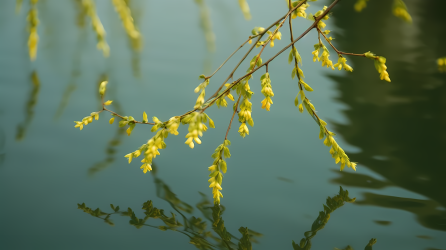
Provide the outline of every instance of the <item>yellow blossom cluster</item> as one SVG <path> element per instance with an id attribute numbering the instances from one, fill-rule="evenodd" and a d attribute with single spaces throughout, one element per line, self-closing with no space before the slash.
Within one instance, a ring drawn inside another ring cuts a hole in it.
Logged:
<path id="1" fill-rule="evenodd" d="M 31 61 L 35 61 L 37 54 L 37 50 L 39 38 L 37 31 L 37 29 L 39 22 L 38 17 L 37 4 L 38 0 L 31 0 L 31 8 L 29 12 L 27 17 L 29 33 L 28 44 L 29 54 Z"/>
<path id="2" fill-rule="evenodd" d="M 314 47 L 315 50 L 312 52 L 313 56 L 313 62 L 316 62 L 316 60 L 319 61 L 320 59 L 319 57 L 320 49 L 323 45 L 322 46 L 319 42 L 318 44 L 315 44 Z"/>
<path id="3" fill-rule="evenodd" d="M 82 130 L 84 125 L 87 125 L 93 121 L 93 119 L 98 120 L 99 118 L 99 112 L 92 112 L 90 115 L 83 118 L 82 121 L 73 121 L 76 123 L 75 128 L 80 128 L 80 130 Z"/>
<path id="4" fill-rule="evenodd" d="M 320 10 L 314 14 L 314 15 L 310 13 L 310 14 L 307 19 L 314 21 L 315 21 L 314 17 L 318 17 L 324 13 L 324 12 L 327 8 L 327 6 L 324 6 L 322 10 Z M 317 23 L 317 27 L 322 30 L 323 29 L 327 26 L 326 25 L 322 20 L 327 20 L 329 19 L 329 15 L 327 14 Z"/>
<path id="5" fill-rule="evenodd" d="M 334 67 L 332 62 L 329 58 L 329 54 L 330 55 L 328 50 L 323 44 L 323 51 L 321 57 L 319 58 L 322 62 L 322 66 L 326 66 L 328 68 L 332 68 L 330 69 L 334 70 Z"/>
<path id="6" fill-rule="evenodd" d="M 231 100 L 234 101 L 234 97 L 233 96 L 230 92 L 231 91 L 227 91 L 226 94 L 222 95 L 221 97 L 216 100 L 216 103 L 219 109 L 222 105 L 222 107 L 227 107 L 227 100 L 226 102 L 225 97 L 227 97 Z M 231 84 L 229 83 L 227 83 L 225 84 L 226 88 L 229 88 Z"/>
<path id="7" fill-rule="evenodd" d="M 198 136 L 202 137 L 204 132 L 208 129 L 205 124 L 209 119 L 209 125 L 211 128 L 215 128 L 214 122 L 210 119 L 208 115 L 204 113 L 194 112 L 192 112 L 183 118 L 181 121 L 184 124 L 189 124 L 188 130 L 188 134 L 184 137 L 188 139 L 186 140 L 185 144 L 189 145 L 190 148 L 194 148 L 194 141 L 199 144 L 201 144 L 201 140 Z"/>
<path id="8" fill-rule="evenodd" d="M 205 75 L 201 75 L 200 74 L 199 79 L 205 79 L 205 81 L 200 84 L 195 88 L 194 92 L 197 93 L 201 90 L 201 92 L 198 97 L 195 104 L 194 109 L 199 109 L 204 104 L 205 90 L 205 89 L 209 83 L 209 79 L 204 76 Z"/>
<path id="9" fill-rule="evenodd" d="M 240 110 L 238 113 L 239 119 L 238 119 L 241 124 L 238 131 L 242 137 L 244 137 L 249 134 L 249 130 L 246 124 L 247 123 L 252 127 L 254 126 L 254 122 L 251 116 L 252 110 L 252 104 L 249 100 L 251 97 L 253 93 L 250 89 L 250 87 L 248 81 L 249 77 L 246 77 L 237 87 L 237 94 L 242 95 L 243 99 L 240 105 Z"/>
<path id="10" fill-rule="evenodd" d="M 320 119 L 320 133 L 319 138 L 322 139 L 325 137 L 327 138 L 324 141 L 324 145 L 331 147 L 330 152 L 330 153 L 335 160 L 335 164 L 341 163 L 340 169 L 341 171 L 347 166 L 351 168 L 356 171 L 356 167 L 357 163 L 353 162 L 350 162 L 349 158 L 341 147 L 338 145 L 333 136 L 335 135 L 334 133 L 327 130 L 326 127 L 326 122 Z"/>
<path id="11" fill-rule="evenodd" d="M 222 154 L 226 158 L 230 158 L 231 155 L 228 146 L 231 144 L 229 140 L 225 140 L 224 143 L 218 146 L 212 155 L 212 158 L 214 158 L 213 164 L 207 169 L 211 172 L 208 177 L 212 177 L 207 181 L 210 183 L 209 187 L 212 188 L 213 197 L 214 201 L 214 204 L 220 204 L 220 197 L 224 197 L 221 192 L 222 189 L 221 184 L 222 186 L 223 173 L 226 173 L 227 169 L 227 162 L 223 159 Z"/>
<path id="12" fill-rule="evenodd" d="M 356 0 L 358 1 L 354 4 L 354 8 L 357 12 L 361 12 L 367 5 L 367 1 L 369 0 Z"/>
<path id="13" fill-rule="evenodd" d="M 293 12 L 291 16 L 293 20 L 294 19 L 297 17 L 301 17 L 306 18 L 307 16 L 306 12 L 305 11 L 310 5 L 307 3 L 305 3 L 303 4 L 295 10 Z M 299 0 L 299 1 L 292 2 L 292 6 L 293 8 L 295 7 L 302 2 L 303 2 L 303 0 Z"/>
<path id="14" fill-rule="evenodd" d="M 385 80 L 389 82 L 391 82 L 388 72 L 386 71 L 387 67 L 385 64 L 387 59 L 381 56 L 377 59 L 375 59 L 375 67 L 380 74 L 380 78 L 381 80 Z"/>
<path id="15" fill-rule="evenodd" d="M 264 94 L 265 98 L 261 103 L 262 103 L 262 109 L 267 109 L 265 110 L 270 111 L 270 107 L 273 102 L 270 98 L 274 96 L 273 90 L 272 92 L 271 82 L 270 78 L 269 73 L 265 73 L 265 74 L 261 76 L 260 81 L 261 79 L 261 84 L 262 90 L 261 88 L 261 93 Z"/>
<path id="16" fill-rule="evenodd" d="M 176 116 L 169 119 L 166 125 L 166 127 L 169 133 L 176 135 L 180 134 L 179 133 L 178 130 L 180 123 L 180 117 L 178 116 Z"/>
<path id="17" fill-rule="evenodd" d="M 97 36 L 98 43 L 97 44 L 97 48 L 102 51 L 104 56 L 107 57 L 109 56 L 110 49 L 105 39 L 106 33 L 104 28 L 96 12 L 95 5 L 93 1 L 91 0 L 82 0 L 82 5 L 84 9 L 84 10 L 91 19 L 92 23 L 93 30 L 94 30 Z"/>
<path id="18" fill-rule="evenodd" d="M 338 68 L 338 70 L 342 70 L 340 69 L 344 68 L 344 70 L 351 72 L 353 71 L 353 68 L 347 64 L 346 63 L 347 59 L 341 55 L 339 55 L 338 62 L 332 66 L 336 67 L 334 68 Z"/>
<path id="19" fill-rule="evenodd" d="M 412 18 L 410 14 L 408 13 L 407 8 L 405 4 L 402 0 L 394 0 L 393 10 L 393 14 L 397 17 L 398 17 L 409 23 L 412 23 Z"/>
<path id="20" fill-rule="evenodd" d="M 128 158 L 129 164 L 130 164 L 133 158 L 136 158 L 140 156 L 143 151 L 144 153 L 144 157 L 145 158 L 140 161 L 144 164 L 140 167 L 142 169 L 144 173 L 148 173 L 146 172 L 152 170 L 151 164 L 152 165 L 153 158 L 157 158 L 155 157 L 160 154 L 158 150 L 160 149 L 164 149 L 166 146 L 164 139 L 168 137 L 168 132 L 167 130 L 163 128 L 162 130 L 158 131 L 155 135 L 155 136 L 150 139 L 149 139 L 147 143 L 142 145 L 139 149 L 133 152 L 126 155 L 124 157 Z"/>
<path id="21" fill-rule="evenodd" d="M 377 56 L 371 52 L 370 51 L 363 54 L 370 59 L 374 60 L 374 64 L 376 69 L 380 75 L 380 79 L 383 80 L 387 80 L 385 81 L 391 82 L 388 72 L 385 70 L 387 70 L 387 66 L 385 64 L 387 59 L 381 56 Z"/>
<path id="22" fill-rule="evenodd" d="M 277 30 L 278 31 L 274 31 L 276 32 L 274 33 L 270 31 L 267 31 L 268 34 L 270 39 L 271 39 L 270 43 L 270 47 L 274 47 L 274 41 L 275 39 L 280 40 L 281 40 L 281 32 Z"/>
<path id="23" fill-rule="evenodd" d="M 327 138 L 323 143 L 327 146 L 331 146 L 330 152 L 332 156 L 335 160 L 336 164 L 341 162 L 341 172 L 346 165 L 352 168 L 356 171 L 356 163 L 350 161 L 348 157 L 344 151 L 337 143 L 333 137 L 335 134 L 327 130 L 326 127 L 327 123 L 321 119 L 316 115 L 316 111 L 314 105 L 306 97 L 304 91 L 300 90 L 295 100 L 295 105 L 299 106 L 299 110 L 302 114 L 303 110 L 303 105 L 312 118 L 317 122 L 320 127 L 319 139 Z M 307 91 L 313 91 L 307 84 L 302 81 L 298 82 L 303 85 Z M 299 104 L 299 95 L 303 102 Z"/>
<path id="24" fill-rule="evenodd" d="M 142 44 L 141 43 L 141 35 L 140 33 L 135 26 L 131 11 L 127 4 L 127 1 L 123 0 L 112 0 L 113 4 L 115 7 L 115 9 L 120 16 L 121 19 L 124 27 L 128 35 L 132 42 L 132 46 L 136 49 L 140 49 Z"/>

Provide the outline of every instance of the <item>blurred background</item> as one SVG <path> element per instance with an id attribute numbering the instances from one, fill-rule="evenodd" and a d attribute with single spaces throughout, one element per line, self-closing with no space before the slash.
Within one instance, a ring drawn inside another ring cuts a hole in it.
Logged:
<path id="1" fill-rule="evenodd" d="M 446 249 L 446 198 L 445 141 L 446 76 L 437 66 L 437 59 L 446 56 L 444 27 L 446 2 L 439 1 L 405 0 L 414 23 L 410 24 L 392 15 L 392 1 L 373 0 L 359 13 L 354 10 L 354 1 L 340 1 L 327 23 L 335 46 L 342 51 L 356 53 L 371 51 L 386 58 L 391 83 L 380 80 L 372 61 L 365 58 L 346 56 L 354 72 L 332 71 L 312 61 L 313 44 L 317 43 L 317 33 L 313 30 L 295 45 L 302 56 L 305 81 L 315 89 L 308 96 L 352 161 L 358 162 L 357 172 L 347 168 L 341 173 L 323 143 L 318 138 L 319 128 L 308 114 L 300 114 L 293 101 L 298 92 L 297 81 L 290 78 L 292 66 L 287 64 L 288 50 L 268 65 L 274 94 L 271 112 L 261 109 L 260 69 L 251 81 L 254 126 L 246 138 L 239 137 L 237 120 L 229 134 L 231 155 L 223 183 L 222 210 L 211 209 L 212 195 L 208 185 L 208 168 L 212 163 L 211 154 L 223 140 L 232 112 L 231 106 L 218 109 L 214 106 L 206 111 L 217 127 L 208 130 L 193 150 L 184 144 L 187 128 L 181 125 L 178 136 L 166 138 L 167 146 L 155 160 L 154 172 L 143 174 L 138 160 L 128 164 L 124 155 L 134 151 L 153 136 L 149 127 L 137 125 L 130 137 L 116 124 L 108 125 L 109 113 L 101 113 L 100 118 L 79 131 L 73 122 L 101 109 L 98 86 L 101 81 L 109 80 L 106 100 L 114 100 L 110 108 L 120 114 L 130 115 L 141 121 L 143 111 L 164 121 L 193 109 L 197 95 L 193 91 L 200 82 L 198 75 L 211 73 L 239 46 L 247 39 L 255 26 L 267 27 L 288 11 L 286 1 L 248 0 L 250 14 L 242 11 L 238 1 L 178 1 L 128 0 L 128 5 L 142 39 L 129 38 L 111 0 L 96 0 L 96 10 L 106 32 L 105 39 L 110 48 L 109 58 L 96 48 L 97 38 L 91 24 L 91 19 L 76 0 L 41 0 L 37 3 L 39 40 L 36 59 L 31 62 L 28 50 L 28 13 L 32 7 L 29 1 L 23 1 L 21 8 L 16 10 L 16 1 L 0 1 L 0 249 L 140 249 L 236 249 L 242 235 L 237 229 L 247 226 L 254 249 L 293 249 L 292 240 L 297 243 L 311 231 L 327 198 L 337 195 L 341 185 L 356 202 L 346 204 L 332 213 L 329 221 L 311 240 L 313 249 L 363 249 L 372 237 L 378 240 L 372 249 Z M 207 89 L 208 96 L 220 86 L 247 50 L 246 45 L 211 80 Z M 282 39 L 262 54 L 264 62 L 290 42 L 286 24 L 282 30 Z M 299 18 L 292 20 L 295 37 L 311 25 L 310 21 Z M 140 227 L 136 218 L 144 218 L 152 206 L 164 210 L 164 217 L 152 213 Z M 312 4 L 306 13 L 314 13 L 332 2 L 321 0 Z M 235 79 L 243 75 L 249 64 L 247 60 L 234 75 Z M 223 220 L 225 229 L 231 236 L 231 244 L 221 227 Z M 335 53 L 330 48 L 332 61 L 337 62 Z"/>

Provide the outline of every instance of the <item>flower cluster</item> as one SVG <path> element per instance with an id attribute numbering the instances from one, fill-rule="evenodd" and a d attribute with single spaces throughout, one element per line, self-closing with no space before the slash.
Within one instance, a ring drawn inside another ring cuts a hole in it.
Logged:
<path id="1" fill-rule="evenodd" d="M 231 144 L 229 140 L 225 140 L 224 143 L 218 146 L 212 156 L 214 159 L 213 165 L 207 169 L 211 172 L 208 177 L 212 177 L 207 181 L 211 184 L 209 186 L 212 190 L 215 205 L 216 204 L 220 204 L 220 197 L 223 197 L 222 192 L 221 194 L 222 186 L 221 188 L 223 176 L 222 172 L 226 173 L 227 169 L 227 165 L 225 160 L 223 159 L 222 154 L 226 158 L 230 158 L 231 155 L 228 146 Z"/>
<path id="2" fill-rule="evenodd" d="M 295 10 L 293 12 L 291 16 L 293 20 L 294 19 L 297 17 L 301 17 L 306 18 L 307 16 L 306 12 L 305 11 L 310 5 L 306 3 L 303 4 Z M 298 1 L 292 2 L 292 6 L 293 8 L 295 7 L 303 1 L 304 0 L 300 0 Z"/>
<path id="3" fill-rule="evenodd" d="M 328 69 L 330 66 L 333 71 L 334 69 L 334 67 L 332 62 L 329 58 L 329 54 L 330 56 L 328 49 L 323 45 L 322 44 L 323 50 L 323 52 L 320 58 L 318 59 L 322 60 L 322 66 L 326 66 Z"/>
<path id="4" fill-rule="evenodd" d="M 219 109 L 222 105 L 222 107 L 227 107 L 227 100 L 226 102 L 225 97 L 227 97 L 231 100 L 234 101 L 234 98 L 230 92 L 231 91 L 227 91 L 226 94 L 222 95 L 221 97 L 216 100 L 216 103 Z M 229 88 L 231 84 L 229 83 L 227 83 L 225 84 L 226 88 Z"/>
<path id="5" fill-rule="evenodd" d="M 381 80 L 385 80 L 389 82 L 391 82 L 388 72 L 385 70 L 387 70 L 387 66 L 385 64 L 387 59 L 381 56 L 377 56 L 371 52 L 370 51 L 363 54 L 370 59 L 374 60 L 374 64 L 376 69 L 380 74 L 380 78 Z"/>
<path id="6" fill-rule="evenodd" d="M 270 39 L 271 39 L 270 43 L 270 47 L 274 47 L 274 41 L 275 39 L 280 40 L 281 40 L 281 32 L 277 30 L 274 33 L 270 31 L 267 31 L 268 34 Z"/>
<path id="7" fill-rule="evenodd" d="M 169 133 L 176 135 L 178 135 L 179 134 L 177 130 L 178 130 L 180 123 L 180 117 L 178 116 L 176 116 L 169 119 L 166 125 L 166 129 L 167 128 Z"/>
<path id="8" fill-rule="evenodd" d="M 237 94 L 238 94 L 244 97 L 240 105 L 240 110 L 238 113 L 239 119 L 238 119 L 241 124 L 238 131 L 242 137 L 244 137 L 249 134 L 249 130 L 246 124 L 247 123 L 252 127 L 254 126 L 254 122 L 251 116 L 252 108 L 252 104 L 249 100 L 251 97 L 253 93 L 250 89 L 250 87 L 248 81 L 249 77 L 246 77 L 237 87 Z"/>
<path id="9" fill-rule="evenodd" d="M 313 15 L 310 12 L 310 15 L 308 17 L 309 20 L 315 21 L 314 17 L 318 17 L 324 13 L 324 12 L 327 8 L 327 6 L 324 6 L 322 10 L 320 10 Z M 323 29 L 327 26 L 326 25 L 322 20 L 327 20 L 329 19 L 329 15 L 327 14 L 317 23 L 317 27 L 322 30 Z"/>
<path id="10" fill-rule="evenodd" d="M 31 60 L 34 61 L 36 58 L 37 53 L 37 49 L 39 38 L 37 31 L 38 24 L 39 24 L 37 7 L 36 7 L 38 0 L 31 0 L 31 8 L 28 14 L 27 18 L 28 22 L 29 36 L 28 41 L 29 55 Z"/>
<path id="11" fill-rule="evenodd" d="M 82 121 L 73 121 L 76 123 L 75 128 L 80 128 L 80 130 L 82 130 L 84 125 L 87 125 L 93 121 L 93 119 L 98 120 L 99 118 L 99 112 L 92 112 L 90 115 L 83 118 Z"/>
<path id="12" fill-rule="evenodd" d="M 397 17 L 398 17 L 409 23 L 412 23 L 412 18 L 408 12 L 405 3 L 401 0 L 394 0 L 393 10 L 393 14 Z"/>
<path id="13" fill-rule="evenodd" d="M 153 160 L 156 156 L 160 154 L 158 150 L 160 149 L 164 149 L 166 146 L 164 139 L 168 137 L 168 132 L 167 130 L 163 128 L 162 130 L 158 131 L 155 135 L 155 136 L 150 139 L 149 139 L 147 143 L 142 145 L 139 149 L 133 152 L 126 155 L 124 156 L 129 159 L 128 160 L 130 165 L 133 158 L 136 158 L 140 156 L 143 151 L 144 153 L 144 157 L 145 158 L 140 161 L 144 164 L 140 167 L 142 169 L 144 173 L 147 173 L 147 171 L 151 171 L 152 169 L 151 165 Z"/>
<path id="14" fill-rule="evenodd" d="M 265 107 L 267 111 L 270 111 L 270 107 L 273 103 L 271 99 L 274 95 L 273 90 L 272 92 L 271 82 L 270 78 L 269 73 L 265 73 L 265 74 L 261 76 L 260 81 L 261 79 L 261 84 L 262 88 L 261 93 L 264 94 L 265 98 L 261 103 L 262 103 L 262 109 L 265 109 Z"/>
<path id="15" fill-rule="evenodd" d="M 342 70 L 340 69 L 344 68 L 344 70 L 352 72 L 353 70 L 353 68 L 347 64 L 346 63 L 347 59 L 341 55 L 339 55 L 338 62 L 332 66 L 336 67 L 334 68 L 338 68 L 338 70 Z"/>
<path id="16" fill-rule="evenodd" d="M 132 46 L 136 49 L 140 49 L 142 45 L 141 40 L 141 35 L 140 33 L 135 26 L 133 18 L 131 14 L 131 11 L 127 4 L 125 0 L 112 0 L 113 3 L 117 12 L 120 16 L 124 27 L 128 35 L 132 42 Z"/>
<path id="17" fill-rule="evenodd" d="M 194 107 L 194 109 L 200 109 L 204 102 L 205 93 L 205 89 L 209 83 L 209 79 L 204 76 L 205 75 L 201 75 L 200 74 L 199 79 L 205 79 L 205 81 L 200 84 L 195 88 L 194 92 L 197 93 L 201 90 L 201 92 L 198 97 L 196 103 Z"/>
<path id="18" fill-rule="evenodd" d="M 438 70 L 441 72 L 446 72 L 446 57 L 441 58 L 437 59 Z"/>
<path id="19" fill-rule="evenodd" d="M 209 119 L 209 125 L 211 128 L 215 128 L 214 122 L 210 119 L 208 115 L 204 113 L 192 112 L 183 118 L 181 121 L 184 124 L 189 124 L 188 131 L 190 132 L 184 137 L 187 138 L 185 144 L 189 145 L 190 148 L 194 148 L 194 141 L 199 144 L 201 144 L 201 140 L 198 136 L 202 137 L 204 132 L 208 129 L 205 124 Z"/>
<path id="20" fill-rule="evenodd" d="M 110 49 L 105 39 L 106 33 L 104 28 L 96 12 L 95 5 L 93 1 L 91 0 L 82 0 L 82 5 L 84 9 L 84 10 L 91 19 L 92 23 L 93 30 L 94 30 L 97 36 L 98 43 L 97 44 L 97 48 L 102 51 L 104 56 L 107 57 L 109 56 Z"/>
<path id="21" fill-rule="evenodd" d="M 341 171 L 347 166 L 351 168 L 356 171 L 356 167 L 357 163 L 353 162 L 350 162 L 349 158 L 344 151 L 337 143 L 334 138 L 335 134 L 331 132 L 326 129 L 326 122 L 320 119 L 320 133 L 319 138 L 322 139 L 325 137 L 327 138 L 324 141 L 324 145 L 331 147 L 330 152 L 330 153 L 335 160 L 335 164 L 341 163 L 340 169 Z"/>

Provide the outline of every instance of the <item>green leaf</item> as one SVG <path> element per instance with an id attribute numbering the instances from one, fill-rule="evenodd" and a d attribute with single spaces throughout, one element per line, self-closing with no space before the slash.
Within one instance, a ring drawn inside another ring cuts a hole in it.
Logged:
<path id="1" fill-rule="evenodd" d="M 199 79 L 205 79 L 205 75 L 203 74 L 202 73 L 199 77 Z"/>
<path id="2" fill-rule="evenodd" d="M 226 158 L 230 158 L 231 156 L 229 149 L 226 147 L 224 147 L 224 157 Z"/>
<path id="3" fill-rule="evenodd" d="M 223 173 L 226 173 L 227 169 L 227 166 L 226 161 L 222 160 L 220 164 L 222 164 L 220 166 Z"/>

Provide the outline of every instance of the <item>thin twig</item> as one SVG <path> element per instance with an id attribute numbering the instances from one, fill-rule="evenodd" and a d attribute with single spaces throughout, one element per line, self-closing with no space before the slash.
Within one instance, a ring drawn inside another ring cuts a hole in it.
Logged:
<path id="1" fill-rule="evenodd" d="M 365 54 L 359 54 L 344 52 L 340 51 L 331 43 L 330 39 L 328 39 L 324 33 L 317 27 L 318 33 L 322 35 L 325 39 L 336 52 L 337 54 L 341 54 L 348 55 L 357 56 L 366 57 Z"/>
<path id="2" fill-rule="evenodd" d="M 125 119 L 124 117 L 104 107 L 102 111 L 99 112 L 106 111 L 107 111 L 111 113 L 116 116 L 120 117 L 121 119 Z M 143 124 L 155 125 L 155 123 L 146 122 L 142 122 L 134 120 L 132 122 L 136 123 Z"/>
<path id="3" fill-rule="evenodd" d="M 225 140 L 227 140 L 227 137 L 229 132 L 231 128 L 231 125 L 235 115 L 237 112 L 239 102 L 242 95 L 239 95 L 239 97 L 236 104 L 233 114 L 228 127 L 225 137 Z"/>

